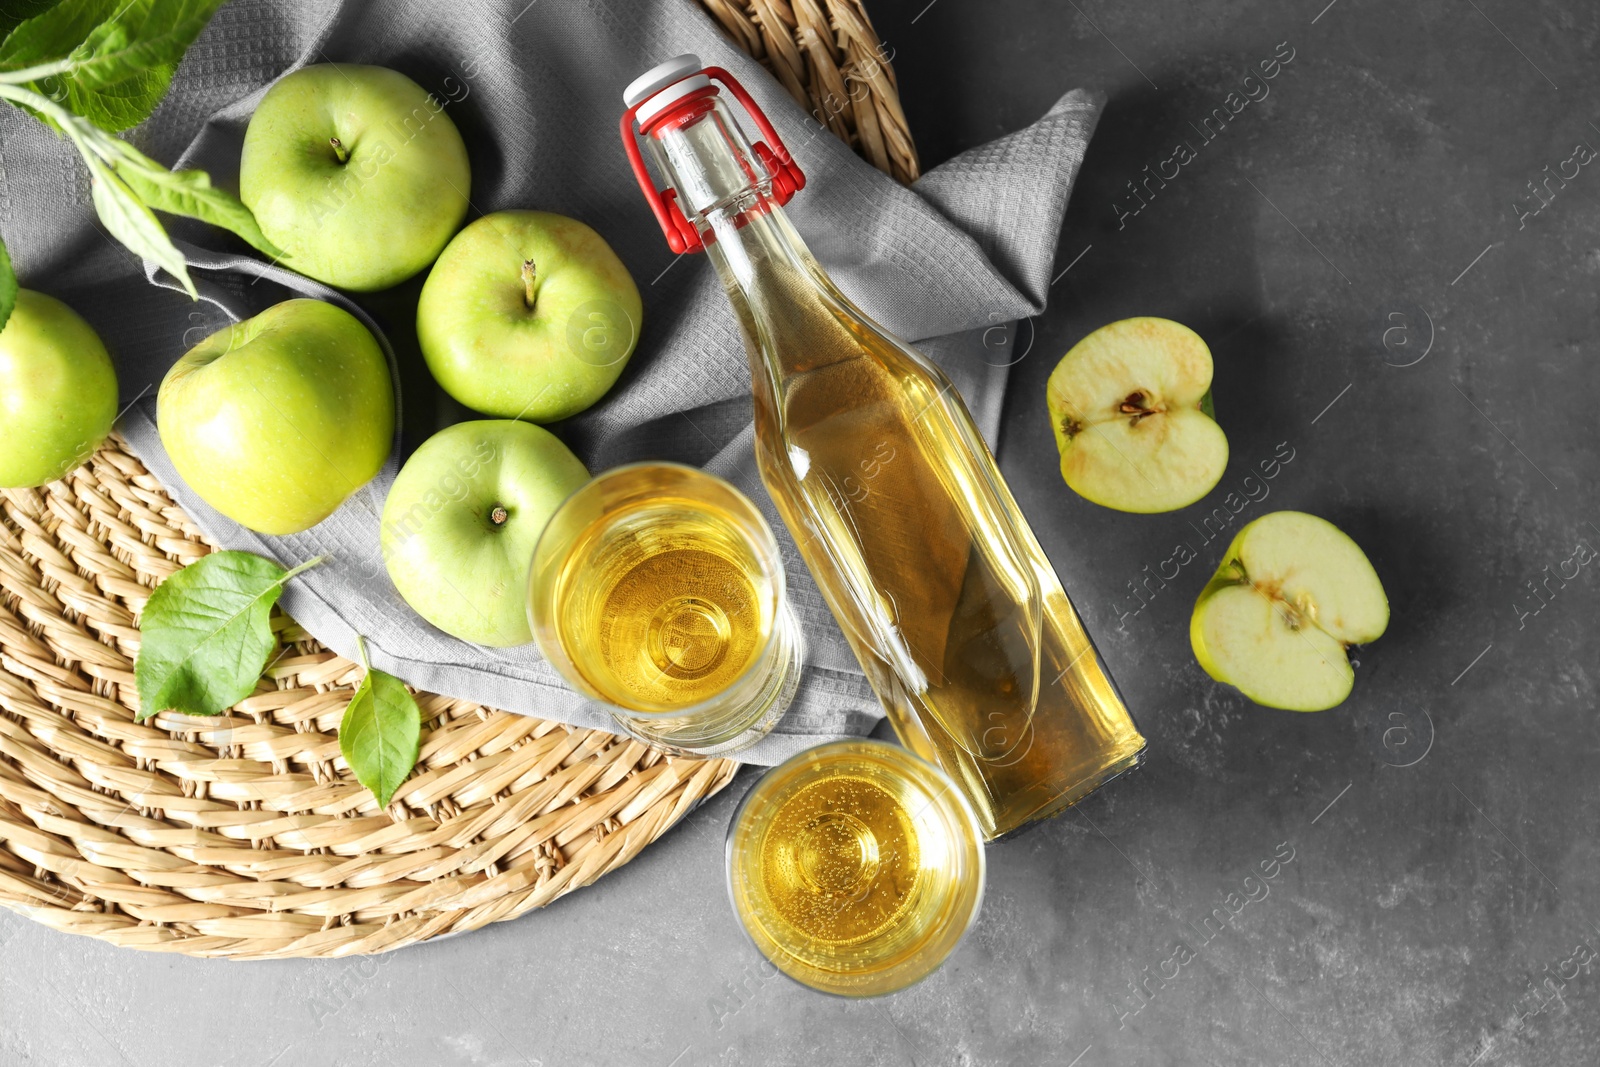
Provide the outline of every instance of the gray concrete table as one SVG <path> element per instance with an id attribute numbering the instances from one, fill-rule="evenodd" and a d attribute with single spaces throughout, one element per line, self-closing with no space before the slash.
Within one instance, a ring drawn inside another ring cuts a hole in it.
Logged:
<path id="1" fill-rule="evenodd" d="M 1600 8 L 1588 0 L 1333 0 L 1199 0 L 1114 4 L 1104 0 L 876 0 L 868 5 L 892 48 L 915 134 L 929 163 L 1027 122 L 1071 85 L 1103 86 L 1112 96 L 1065 225 L 1049 312 L 1021 326 L 1002 452 L 1005 471 L 1093 629 L 1151 744 L 1148 765 L 1065 816 L 990 851 L 990 888 L 980 923 L 944 970 L 912 991 L 861 1004 L 817 996 L 760 968 L 726 905 L 721 873 L 723 828 L 751 772 L 618 875 L 517 922 L 373 960 L 231 965 L 126 952 L 0 917 L 0 1065 L 180 1065 L 937 1064 L 1516 1065 L 1593 1063 L 1600 1044 L 1600 855 L 1596 699 L 1600 567 L 1567 563 L 1598 548 L 1596 287 L 1600 277 L 1600 123 Z M 1205 678 L 1187 648 L 1189 609 L 1222 548 L 1201 519 L 1231 489 L 1245 499 L 1233 527 L 1276 508 L 1308 509 L 1339 523 L 1367 549 L 1393 600 L 1389 634 L 1362 653 L 1352 700 L 1320 716 L 1261 710 Z M 1205 505 L 1162 517 L 1117 515 L 1079 500 L 1060 483 L 1043 403 L 1043 381 L 1061 353 L 1091 328 L 1135 313 L 1175 317 L 1199 330 L 1217 355 L 1216 405 L 1234 452 L 1224 483 Z M 1244 484 L 1259 462 L 1278 457 L 1276 478 Z M 1200 559 L 1173 572 L 1174 548 L 1186 542 Z"/>

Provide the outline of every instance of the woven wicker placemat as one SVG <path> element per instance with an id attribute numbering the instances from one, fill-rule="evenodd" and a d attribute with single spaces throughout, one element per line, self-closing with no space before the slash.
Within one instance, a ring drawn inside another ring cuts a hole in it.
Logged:
<path id="1" fill-rule="evenodd" d="M 273 620 L 282 646 L 253 695 L 222 717 L 198 718 L 167 713 L 137 724 L 133 664 L 138 646 L 137 616 L 156 583 L 213 548 L 143 466 L 114 437 L 87 465 L 41 490 L 0 490 L 0 883 L 0 902 L 50 926 L 132 947 L 241 958 L 348 955 L 381 951 L 521 915 L 627 862 L 701 800 L 725 786 L 738 766 L 733 761 L 674 758 L 636 741 L 419 693 L 426 728 L 418 768 L 383 811 L 339 759 L 337 728 L 362 670 L 318 644 L 280 613 Z"/>
<path id="2" fill-rule="evenodd" d="M 517 917 L 621 867 L 734 775 L 736 762 L 679 758 L 628 739 L 419 692 L 425 730 L 418 767 L 384 811 L 340 759 L 336 729 L 362 672 L 274 612 L 280 648 L 253 695 L 219 718 L 165 714 L 137 724 L 133 664 L 139 646 L 138 615 L 158 582 L 215 548 L 115 435 L 86 465 L 40 490 L 0 490 L 0 904 L 57 929 L 136 948 L 240 959 L 344 956 L 379 952 Z M 836 132 L 882 169 L 906 181 L 918 171 L 888 65 L 858 0 L 702 0 L 731 34 Z"/>

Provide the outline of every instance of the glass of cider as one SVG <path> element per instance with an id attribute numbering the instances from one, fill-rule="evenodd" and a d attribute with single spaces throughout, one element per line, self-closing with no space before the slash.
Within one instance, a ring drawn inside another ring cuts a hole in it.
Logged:
<path id="1" fill-rule="evenodd" d="M 536 547 L 530 569 L 528 607 L 534 638 L 548 661 L 580 692 L 607 705 L 623 730 L 649 743 L 700 755 L 729 755 L 748 747 L 772 729 L 794 696 L 801 671 L 800 635 L 787 602 L 784 569 L 772 531 L 754 505 L 728 482 L 695 468 L 672 463 L 639 463 L 604 471 L 568 498 L 551 518 Z"/>
<path id="2" fill-rule="evenodd" d="M 977 916 L 984 888 L 985 864 L 980 827 L 969 801 L 942 770 L 903 749 L 877 740 L 850 740 L 825 744 L 799 754 L 769 771 L 747 792 L 733 818 L 726 842 L 729 887 L 734 909 L 759 951 L 784 973 L 813 989 L 854 998 L 899 991 L 932 973 L 947 958 Z"/>

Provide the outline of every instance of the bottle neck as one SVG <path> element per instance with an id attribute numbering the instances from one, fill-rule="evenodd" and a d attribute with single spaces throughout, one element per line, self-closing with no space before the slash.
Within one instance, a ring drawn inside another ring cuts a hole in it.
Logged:
<path id="1" fill-rule="evenodd" d="M 704 95 L 687 99 L 646 128 L 650 150 L 676 192 L 678 206 L 696 227 L 707 214 L 758 194 L 765 199 L 771 197 L 771 179 L 759 162 L 752 146 L 713 88 Z"/>
<path id="2" fill-rule="evenodd" d="M 816 334 L 815 322 L 825 305 L 842 300 L 773 195 L 773 179 L 719 99 L 709 95 L 679 116 L 649 131 L 650 150 L 675 192 L 678 205 L 701 238 L 706 255 L 712 261 L 743 329 L 750 358 L 758 406 L 763 402 L 764 386 L 799 370 L 806 353 L 794 344 L 795 338 Z"/>
<path id="3" fill-rule="evenodd" d="M 788 223 L 774 195 L 773 178 L 722 101 L 713 89 L 704 97 L 689 100 L 647 131 L 650 151 L 675 193 L 676 204 L 699 235 L 731 296 L 748 290 L 758 280 L 754 267 L 775 255 L 796 265 L 815 265 L 801 238 Z"/>

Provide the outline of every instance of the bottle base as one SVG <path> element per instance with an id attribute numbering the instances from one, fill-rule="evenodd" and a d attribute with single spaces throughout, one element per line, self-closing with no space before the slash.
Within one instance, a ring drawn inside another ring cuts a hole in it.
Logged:
<path id="1" fill-rule="evenodd" d="M 1067 810 L 1114 780 L 1142 765 L 1148 753 L 1148 742 L 1141 735 L 1132 750 L 1115 759 L 1093 774 L 1082 779 L 1064 791 L 1042 800 L 1037 807 L 986 837 L 986 842 L 1008 840 L 1062 814 Z"/>

